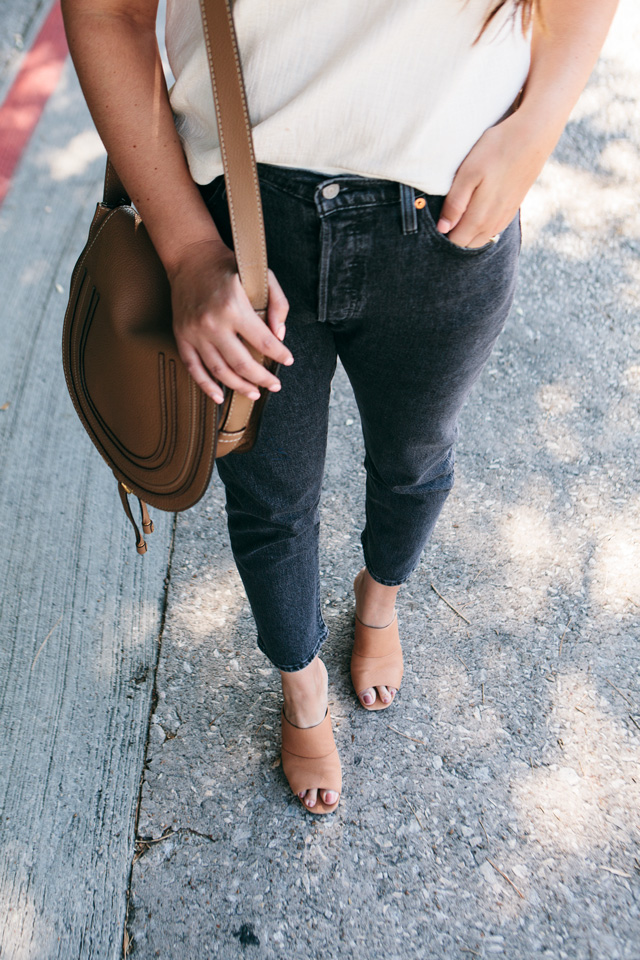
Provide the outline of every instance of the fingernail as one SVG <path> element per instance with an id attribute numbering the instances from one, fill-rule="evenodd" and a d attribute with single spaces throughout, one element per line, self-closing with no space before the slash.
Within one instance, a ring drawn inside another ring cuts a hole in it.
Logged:
<path id="1" fill-rule="evenodd" d="M 252 392 L 248 394 L 249 399 L 256 401 L 260 399 L 260 393 L 257 391 L 252 391 Z"/>
<path id="2" fill-rule="evenodd" d="M 281 384 L 279 383 L 275 383 L 277 384 L 273 384 L 268 387 L 269 391 L 274 392 L 279 392 L 281 388 Z"/>
<path id="3" fill-rule="evenodd" d="M 447 233 L 451 230 L 452 226 L 451 222 L 444 218 L 440 218 L 437 224 L 437 230 L 442 233 Z"/>
<path id="4" fill-rule="evenodd" d="M 291 356 L 284 361 L 284 365 L 287 366 L 289 366 L 293 364 L 294 360 L 295 359 Z"/>
<path id="5" fill-rule="evenodd" d="M 365 704 L 370 705 L 374 702 L 374 697 L 370 694 L 365 694 L 362 699 Z"/>
<path id="6" fill-rule="evenodd" d="M 285 334 L 285 325 L 281 324 L 278 329 L 276 335 L 277 336 L 279 340 L 283 341 Z"/>

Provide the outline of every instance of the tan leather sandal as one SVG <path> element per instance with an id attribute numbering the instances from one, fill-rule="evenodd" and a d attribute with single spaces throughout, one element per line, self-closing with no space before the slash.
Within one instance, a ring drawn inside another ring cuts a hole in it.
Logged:
<path id="1" fill-rule="evenodd" d="M 306 728 L 297 727 L 288 721 L 283 710 L 281 715 L 282 731 L 282 768 L 291 788 L 296 795 L 309 789 L 330 790 L 340 794 L 342 789 L 341 764 L 333 734 L 330 713 L 328 707 L 324 719 L 317 725 Z M 338 805 L 340 798 L 333 805 L 326 805 L 318 792 L 316 804 L 310 808 L 303 803 L 304 809 L 313 814 L 325 814 L 333 812 Z"/>
<path id="2" fill-rule="evenodd" d="M 366 710 L 375 711 L 385 709 L 393 703 L 394 698 L 388 703 L 383 703 L 378 694 L 373 704 L 367 706 L 361 702 L 359 696 L 362 691 L 382 685 L 399 690 L 403 674 L 403 656 L 398 631 L 397 614 L 390 624 L 384 627 L 373 627 L 363 624 L 356 615 L 355 620 L 354 642 L 351 660 L 351 674 L 352 682 L 360 703 Z"/>

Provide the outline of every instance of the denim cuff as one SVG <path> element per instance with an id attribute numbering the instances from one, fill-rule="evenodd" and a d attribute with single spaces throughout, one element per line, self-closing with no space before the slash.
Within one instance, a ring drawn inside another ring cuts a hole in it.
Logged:
<path id="1" fill-rule="evenodd" d="M 258 633 L 257 644 L 260 650 L 265 654 L 272 664 L 277 669 L 282 672 L 296 672 L 306 667 L 315 659 L 328 636 L 328 627 L 323 622 L 323 630 L 312 651 L 305 659 L 295 664 L 279 664 L 270 658 L 266 648 L 260 635 Z"/>

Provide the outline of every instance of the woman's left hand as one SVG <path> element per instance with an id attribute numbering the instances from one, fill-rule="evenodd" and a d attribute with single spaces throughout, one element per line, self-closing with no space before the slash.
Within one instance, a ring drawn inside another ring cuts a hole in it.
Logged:
<path id="1" fill-rule="evenodd" d="M 596 61 L 619 0 L 539 0 L 534 6 L 530 70 L 516 111 L 482 135 L 459 167 L 441 212 L 437 228 L 454 243 L 464 247 L 481 247 L 510 223 L 554 148 Z"/>
<path id="2" fill-rule="evenodd" d="M 459 168 L 443 205 L 437 227 L 441 233 L 447 234 L 449 240 L 462 247 L 479 247 L 504 230 L 515 216 L 525 196 L 539 174 L 558 137 L 557 131 L 533 132 L 516 113 L 486 131 L 473 147 Z"/>

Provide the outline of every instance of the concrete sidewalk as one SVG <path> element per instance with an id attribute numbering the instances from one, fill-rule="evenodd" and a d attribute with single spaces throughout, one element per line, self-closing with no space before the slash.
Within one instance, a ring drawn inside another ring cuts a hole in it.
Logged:
<path id="1" fill-rule="evenodd" d="M 350 583 L 361 562 L 359 535 L 363 519 L 362 442 L 353 398 L 342 370 L 336 376 L 324 497 L 322 556 L 324 612 L 331 631 L 324 653 L 344 775 L 343 801 L 333 817 L 312 819 L 290 795 L 279 764 L 279 677 L 255 647 L 253 623 L 228 547 L 219 481 L 196 508 L 175 518 L 154 512 L 155 531 L 145 558 L 136 557 L 111 477 L 75 419 L 60 367 L 59 342 L 69 276 L 100 190 L 103 158 L 70 66 L 49 103 L 0 214 L 0 408 L 0 518 L 0 731 L 0 956 L 9 960 L 138 957 L 142 960 L 310 954 L 327 957 L 516 958 L 639 960 L 640 956 L 640 477 L 637 466 L 640 419 L 640 218 L 637 196 L 640 179 L 640 13 L 633 0 L 623 0 L 603 56 L 557 150 L 523 209 L 522 277 L 512 318 L 462 417 L 455 489 L 419 568 L 400 596 L 399 613 L 407 666 L 402 691 L 393 710 L 372 716 L 358 708 L 347 677 L 353 615 Z"/>

